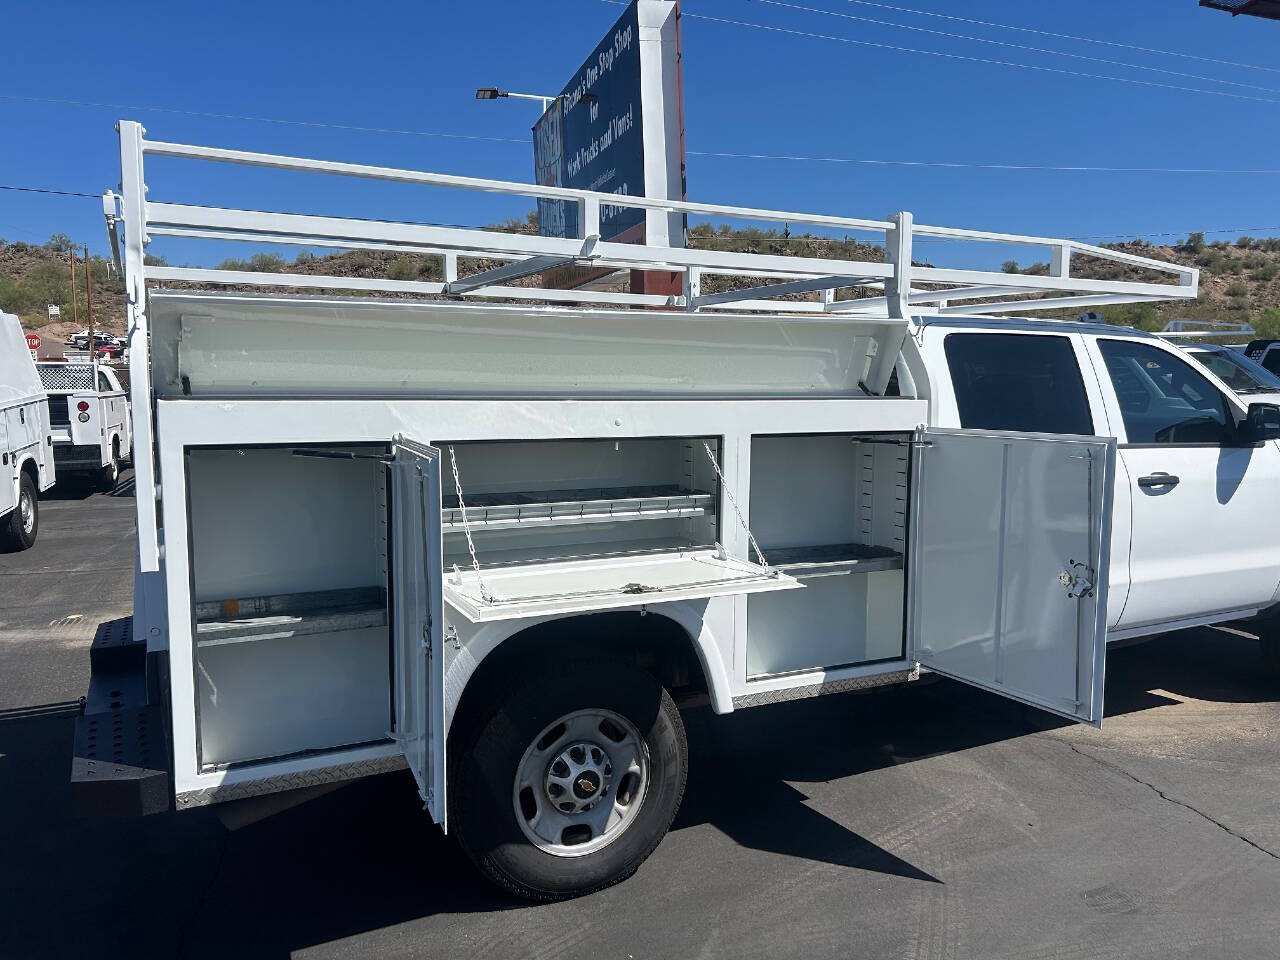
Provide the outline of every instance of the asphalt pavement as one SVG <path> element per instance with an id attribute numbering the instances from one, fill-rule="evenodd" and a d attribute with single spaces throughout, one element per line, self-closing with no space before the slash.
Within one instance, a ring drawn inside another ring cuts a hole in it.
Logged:
<path id="1" fill-rule="evenodd" d="M 425 818 L 407 773 L 364 780 L 232 833 L 207 809 L 133 820 L 75 819 L 67 789 L 72 719 L 61 706 L 84 691 L 93 626 L 128 611 L 132 580 L 131 487 L 114 496 L 64 490 L 43 506 L 40 541 L 26 554 L 0 555 L 0 831 L 0 957 L 358 957 L 611 958 L 909 958 L 913 959 L 1280 958 L 1280 685 L 1261 671 L 1256 644 L 1240 632 L 1193 630 L 1109 654 L 1104 730 L 1075 726 L 949 681 L 751 709 L 723 718 L 698 709 L 686 715 L 692 758 L 688 791 L 673 831 L 633 879 L 599 894 L 562 904 L 527 906 L 510 901 L 482 881 L 454 845 Z"/>

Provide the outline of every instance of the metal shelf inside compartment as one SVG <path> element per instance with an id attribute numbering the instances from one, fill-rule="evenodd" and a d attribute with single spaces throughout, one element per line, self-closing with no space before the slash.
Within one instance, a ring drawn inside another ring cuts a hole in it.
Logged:
<path id="1" fill-rule="evenodd" d="M 387 593 L 383 587 L 362 587 L 312 592 L 198 602 L 196 606 L 196 643 L 201 647 L 330 633 L 387 625 Z"/>
<path id="2" fill-rule="evenodd" d="M 764 552 L 770 566 L 786 571 L 825 570 L 848 569 L 852 571 L 869 573 L 882 570 L 903 569 L 903 557 L 901 553 L 885 547 L 853 543 L 818 545 L 782 548 L 765 548 Z"/>
<path id="3" fill-rule="evenodd" d="M 529 527 L 667 519 L 700 516 L 713 512 L 713 494 L 671 484 L 604 488 L 569 489 L 469 495 L 465 496 L 467 520 L 473 532 L 487 530 L 508 530 Z M 445 534 L 463 532 L 462 512 L 456 495 L 445 495 L 442 504 L 442 524 Z"/>

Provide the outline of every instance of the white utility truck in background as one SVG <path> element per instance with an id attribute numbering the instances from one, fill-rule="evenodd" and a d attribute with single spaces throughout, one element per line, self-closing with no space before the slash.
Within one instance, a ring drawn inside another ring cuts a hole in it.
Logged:
<path id="1" fill-rule="evenodd" d="M 44 389 L 38 376 L 18 317 L 0 312 L 0 547 L 10 550 L 28 549 L 36 542 L 39 524 L 39 496 L 55 484 L 55 466 L 51 446 L 48 406 Z"/>
<path id="2" fill-rule="evenodd" d="M 1153 335 L 1112 325 L 1024 319 L 968 318 L 943 315 L 919 317 L 898 369 L 900 382 L 923 375 L 930 387 L 929 423 L 956 428 L 1006 430 L 1061 435 L 1103 435 L 1117 438 L 1118 454 L 1111 539 L 1107 629 L 1110 641 L 1131 640 L 1189 627 L 1257 617 L 1265 660 L 1280 675 L 1280 635 L 1273 609 L 1280 600 L 1280 443 L 1280 409 L 1273 394 L 1236 393 L 1219 374 L 1241 369 L 1230 362 L 1220 369 L 1209 356 L 1198 366 L 1179 348 Z M 1217 345 L 1194 345 L 1184 349 L 1236 353 Z"/>
<path id="3" fill-rule="evenodd" d="M 119 479 L 122 463 L 132 456 L 132 434 L 129 399 L 115 371 L 108 366 L 87 362 L 42 361 L 37 364 L 40 379 L 48 393 L 54 455 L 60 472 L 65 476 L 75 474 L 91 476 L 105 491 L 114 490 Z"/>
<path id="4" fill-rule="evenodd" d="M 1127 470 L 1203 483 L 1183 461 L 1147 463 L 1151 438 L 1136 436 L 1116 511 L 1117 427 L 1086 411 L 1066 429 L 961 427 L 938 413 L 950 383 L 920 357 L 917 339 L 942 335 L 912 318 L 971 311 L 1038 308 L 1195 297 L 1197 270 L 1076 242 L 920 225 L 904 212 L 879 220 L 692 203 L 150 141 L 138 123 L 121 122 L 122 193 L 105 196 L 110 237 L 129 293 L 130 377 L 135 412 L 138 564 L 133 618 L 100 627 L 85 715 L 78 719 L 71 781 L 78 806 L 92 812 L 144 812 L 259 799 L 408 767 L 430 815 L 492 880 L 520 896 L 550 900 L 594 890 L 629 876 L 662 839 L 682 799 L 688 759 L 678 702 L 706 698 L 716 713 L 912 680 L 925 668 L 1081 722 L 1100 724 L 1112 562 L 1138 624 L 1188 589 L 1171 547 L 1164 572 L 1139 570 L 1113 543 L 1112 526 L 1132 523 Z M 144 168 L 153 160 L 256 166 L 260 176 L 349 178 L 535 198 L 576 208 L 576 233 L 567 237 L 194 205 L 147 193 Z M 146 265 L 143 243 L 157 236 L 397 251 L 441 259 L 442 283 Z M 684 215 L 869 233 L 885 241 L 885 261 L 783 256 L 600 240 L 600 224 L 630 206 L 677 238 Z M 1041 276 L 912 264 L 917 238 L 1045 247 L 1053 269 Z M 1168 425 L 1153 405 L 1141 423 L 1153 437 L 1200 443 L 1232 431 L 1228 456 L 1255 456 L 1280 430 L 1267 411 L 1229 407 L 1215 435 L 1210 411 Z M 570 266 L 679 275 L 676 295 L 515 285 L 509 281 Z M 1142 269 L 1148 280 L 1098 280 L 1071 275 L 1073 252 Z M 353 292 L 354 297 L 289 295 L 289 287 Z M 895 396 L 888 385 L 904 349 L 909 360 Z M 1063 326 L 1074 362 L 1081 341 Z"/>

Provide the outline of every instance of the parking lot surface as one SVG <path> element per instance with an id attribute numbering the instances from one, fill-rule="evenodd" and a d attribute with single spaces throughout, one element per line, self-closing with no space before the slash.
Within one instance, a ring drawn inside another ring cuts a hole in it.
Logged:
<path id="1" fill-rule="evenodd" d="M 231 957 L 739 958 L 1055 958 L 1280 957 L 1280 687 L 1261 671 L 1255 642 L 1226 629 L 1190 631 L 1109 653 L 1104 730 L 1061 724 L 1039 713 L 949 681 L 758 708 L 719 718 L 702 709 L 687 714 L 692 768 L 684 804 L 670 835 L 634 878 L 605 892 L 566 903 L 525 907 L 492 890 L 423 814 L 407 772 L 359 782 L 232 833 L 208 809 L 137 820 L 75 819 L 67 786 L 72 721 L 64 703 L 84 692 L 93 626 L 129 611 L 132 585 L 131 484 L 112 496 L 65 489 L 43 506 L 40 540 L 32 551 L 0 558 L 0 957 Z"/>

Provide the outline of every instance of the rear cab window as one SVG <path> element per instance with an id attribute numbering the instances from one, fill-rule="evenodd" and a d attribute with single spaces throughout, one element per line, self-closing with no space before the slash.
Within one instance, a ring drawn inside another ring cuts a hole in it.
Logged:
<path id="1" fill-rule="evenodd" d="M 1074 349 L 1068 336 L 1013 333 L 951 333 L 945 339 L 944 346 L 962 428 L 1093 436 L 1094 429 L 1090 406 Z"/>

